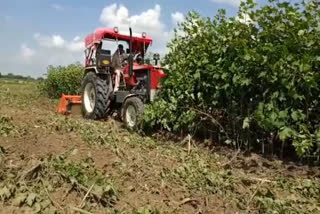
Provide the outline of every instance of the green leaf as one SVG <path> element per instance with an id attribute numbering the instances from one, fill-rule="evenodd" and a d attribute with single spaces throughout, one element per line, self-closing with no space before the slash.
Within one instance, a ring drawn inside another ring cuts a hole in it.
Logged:
<path id="1" fill-rule="evenodd" d="M 32 207 L 32 206 L 34 203 L 36 198 L 36 194 L 34 193 L 30 193 L 27 198 L 26 201 L 27 205 L 31 207 Z"/>
<path id="2" fill-rule="evenodd" d="M 251 118 L 247 117 L 243 120 L 243 124 L 242 128 L 244 129 L 248 129 L 250 126 L 250 119 Z"/>
<path id="3" fill-rule="evenodd" d="M 267 73 L 265 72 L 260 72 L 258 76 L 259 78 L 264 77 L 265 77 Z"/>
<path id="4" fill-rule="evenodd" d="M 311 187 L 312 185 L 312 181 L 309 179 L 305 179 L 302 181 L 302 185 L 307 188 Z"/>
<path id="5" fill-rule="evenodd" d="M 34 214 L 35 213 L 39 213 L 41 211 L 41 207 L 40 203 L 35 203 L 33 207 Z"/>
<path id="6" fill-rule="evenodd" d="M 245 60 L 248 61 L 252 58 L 251 57 L 249 54 L 246 54 L 244 57 Z"/>
<path id="7" fill-rule="evenodd" d="M 13 205 L 16 206 L 20 206 L 25 202 L 27 195 L 24 193 L 20 193 L 16 195 L 12 202 Z"/>
<path id="8" fill-rule="evenodd" d="M 10 198 L 12 194 L 11 193 L 9 189 L 5 186 L 4 188 L 0 189 L 0 198 L 2 199 L 6 199 Z"/>
<path id="9" fill-rule="evenodd" d="M 279 117 L 282 118 L 287 118 L 288 116 L 288 111 L 286 110 L 282 111 L 279 112 Z"/>
<path id="10" fill-rule="evenodd" d="M 196 79 L 200 79 L 200 72 L 196 72 L 194 75 L 195 80 Z"/>
<path id="11" fill-rule="evenodd" d="M 300 36 L 304 35 L 305 31 L 301 29 L 301 30 L 298 31 L 298 36 Z"/>
<path id="12" fill-rule="evenodd" d="M 299 111 L 292 111 L 291 116 L 291 118 L 295 121 L 300 121 L 305 119 L 305 115 Z"/>
<path id="13" fill-rule="evenodd" d="M 293 129 L 292 131 L 292 129 L 288 127 L 284 127 L 284 129 L 283 127 L 279 133 L 279 136 L 280 140 L 284 141 L 288 139 L 293 136 L 294 132 L 295 133 Z"/>
<path id="14" fill-rule="evenodd" d="M 230 145 L 232 142 L 233 141 L 229 139 L 225 141 L 225 144 Z"/>
<path id="15" fill-rule="evenodd" d="M 40 204 L 43 209 L 44 209 L 50 206 L 51 205 L 51 201 L 48 199 L 46 200 L 41 201 L 41 204 Z"/>

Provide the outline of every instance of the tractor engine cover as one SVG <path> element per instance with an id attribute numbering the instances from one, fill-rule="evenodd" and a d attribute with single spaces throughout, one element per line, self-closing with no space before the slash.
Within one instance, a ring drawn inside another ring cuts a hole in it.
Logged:
<path id="1" fill-rule="evenodd" d="M 151 65 L 141 65 L 137 63 L 133 63 L 133 73 L 132 77 L 130 77 L 129 72 L 129 67 L 127 66 L 124 70 L 123 72 L 125 81 L 128 88 L 129 89 L 139 86 L 139 85 L 142 81 L 146 84 L 142 86 L 144 87 L 144 88 L 149 91 L 150 99 L 150 101 L 153 101 L 155 95 L 157 90 L 160 88 L 160 82 L 161 78 L 165 77 L 166 75 L 161 68 L 156 67 Z"/>

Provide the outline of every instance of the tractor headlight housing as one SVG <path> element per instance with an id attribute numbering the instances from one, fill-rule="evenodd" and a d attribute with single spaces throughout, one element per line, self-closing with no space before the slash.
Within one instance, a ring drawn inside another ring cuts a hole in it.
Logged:
<path id="1" fill-rule="evenodd" d="M 143 32 L 142 35 L 143 38 L 146 38 L 146 32 Z"/>
<path id="2" fill-rule="evenodd" d="M 117 33 L 119 32 L 119 28 L 118 27 L 114 27 L 114 32 Z"/>

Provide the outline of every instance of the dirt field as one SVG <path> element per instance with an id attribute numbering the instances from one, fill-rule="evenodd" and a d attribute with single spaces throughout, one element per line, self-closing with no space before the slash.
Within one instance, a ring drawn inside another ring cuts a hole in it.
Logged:
<path id="1" fill-rule="evenodd" d="M 318 168 L 297 165 L 276 160 L 265 159 L 255 154 L 243 154 L 217 147 L 211 151 L 187 142 L 164 142 L 154 137 L 144 137 L 135 133 L 130 133 L 121 127 L 119 123 L 110 119 L 105 122 L 86 121 L 78 117 L 65 117 L 54 113 L 56 102 L 39 96 L 35 83 L 19 82 L 6 82 L 0 80 L 0 213 L 111 213 L 115 214 L 126 213 L 144 214 L 155 213 L 279 213 L 320 213 L 320 172 Z"/>

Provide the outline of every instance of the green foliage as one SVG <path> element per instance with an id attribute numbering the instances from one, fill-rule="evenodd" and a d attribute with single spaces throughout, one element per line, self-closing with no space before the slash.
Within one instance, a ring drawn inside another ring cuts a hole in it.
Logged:
<path id="1" fill-rule="evenodd" d="M 49 97 L 52 98 L 58 98 L 60 97 L 62 93 L 67 94 L 79 94 L 80 92 L 81 82 L 83 77 L 84 71 L 83 67 L 79 64 L 70 64 L 72 65 L 64 66 L 49 66 L 47 70 L 47 78 L 40 83 L 40 87 L 41 91 Z"/>
<path id="2" fill-rule="evenodd" d="M 15 126 L 12 123 L 12 118 L 4 116 L 1 116 L 0 114 L 0 136 L 4 136 L 5 137 L 12 134 L 16 132 Z"/>
<path id="3" fill-rule="evenodd" d="M 163 89 L 157 101 L 147 108 L 146 117 L 146 125 L 150 127 L 161 126 L 172 131 L 195 132 L 200 126 L 224 134 L 223 142 L 235 142 L 239 145 L 247 145 L 248 143 L 265 142 L 274 134 L 283 141 L 287 143 L 293 143 L 299 156 L 319 155 L 317 132 L 319 123 L 320 63 L 320 12 L 315 1 L 293 4 L 284 2 L 280 3 L 270 0 L 269 4 L 256 9 L 256 4 L 250 0 L 241 4 L 237 17 L 228 18 L 224 10 L 220 10 L 214 19 L 204 18 L 195 12 L 190 13 L 176 31 L 175 37 L 168 46 L 170 50 L 165 59 L 165 63 L 169 69 L 167 78 L 163 83 Z"/>

